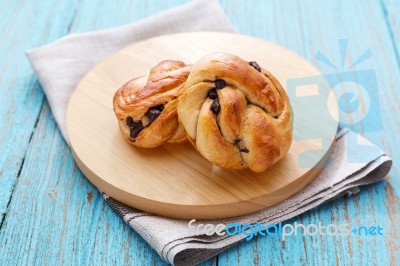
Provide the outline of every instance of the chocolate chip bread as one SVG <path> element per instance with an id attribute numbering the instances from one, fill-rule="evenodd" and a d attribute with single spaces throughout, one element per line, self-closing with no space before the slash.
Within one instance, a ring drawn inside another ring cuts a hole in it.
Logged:
<path id="1" fill-rule="evenodd" d="M 279 160 L 288 152 L 292 141 L 292 125 L 293 117 L 287 94 L 274 76 L 255 62 L 248 62 L 234 55 L 223 53 L 217 53 L 203 57 L 193 65 L 189 76 L 184 86 L 184 90 L 180 98 L 177 110 L 179 119 L 187 133 L 188 138 L 198 151 L 209 161 L 221 168 L 242 169 L 247 167 L 256 172 L 262 172 Z"/>
<path id="2" fill-rule="evenodd" d="M 159 146 L 166 142 L 173 143 L 180 143 L 187 140 L 185 132 L 178 122 L 177 113 L 177 109 L 178 97 L 182 91 L 183 85 L 189 75 L 190 67 L 179 61 L 173 61 L 167 60 L 160 63 L 152 68 L 148 77 L 145 76 L 133 79 L 124 84 L 115 94 L 113 100 L 113 107 L 119 123 L 119 127 L 122 135 L 129 143 L 138 147 L 151 148 Z"/>

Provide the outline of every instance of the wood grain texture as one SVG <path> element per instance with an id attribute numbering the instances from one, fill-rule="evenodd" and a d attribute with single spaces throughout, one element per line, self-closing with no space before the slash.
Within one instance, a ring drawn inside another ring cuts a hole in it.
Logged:
<path id="1" fill-rule="evenodd" d="M 43 102 L 43 94 L 22 52 L 26 49 L 45 43 L 67 33 L 69 25 L 73 32 L 116 26 L 129 22 L 187 1 L 88 1 L 4 1 L 0 2 L 0 48 L 0 125 L 2 129 L 0 133 L 0 201 L 6 216 L 0 230 L 0 265 L 20 265 L 28 261 L 32 264 L 65 265 L 79 264 L 150 265 L 162 264 L 157 255 L 135 232 L 121 222 L 120 218 L 102 204 L 103 200 L 90 183 L 73 167 L 72 158 L 52 120 L 47 105 L 43 109 L 36 132 L 34 126 Z M 239 32 L 267 39 L 286 47 L 304 56 L 324 72 L 335 71 L 325 67 L 314 59 L 315 53 L 319 50 L 338 60 L 337 38 L 349 38 L 350 59 L 356 58 L 364 49 L 371 48 L 373 57 L 361 65 L 360 69 L 374 68 L 378 76 L 380 107 L 380 114 L 383 131 L 365 134 L 375 143 L 383 147 L 394 158 L 394 165 L 387 181 L 364 188 L 359 195 L 330 202 L 287 222 L 319 223 L 336 223 L 345 222 L 368 225 L 379 224 L 385 227 L 385 234 L 382 238 L 304 237 L 293 237 L 284 243 L 275 238 L 263 237 L 237 245 L 219 256 L 218 265 L 303 265 L 310 264 L 335 265 L 394 265 L 399 264 L 400 179 L 399 124 L 399 69 L 393 44 L 399 47 L 399 39 L 391 41 L 389 27 L 393 29 L 394 36 L 398 36 L 399 26 L 398 0 L 374 1 L 306 1 L 290 3 L 286 1 L 248 1 L 220 0 Z M 6 208 L 24 158 L 25 162 L 11 204 Z M 55 187 L 58 192 L 57 197 L 50 198 L 45 194 Z M 216 264 L 215 259 L 206 264 Z M 31 179 L 29 186 L 24 182 Z"/>
<path id="2" fill-rule="evenodd" d="M 62 138 L 57 132 L 57 127 L 51 116 L 49 106 L 45 104 L 40 115 L 39 122 L 27 153 L 27 157 L 11 202 L 9 212 L 0 232 L 0 244 L 2 254 L 9 254 L 0 256 L 0 265 L 32 265 L 37 264 L 56 265 L 60 264 L 69 265 L 108 265 L 112 264 L 121 265 L 144 265 L 162 262 L 158 255 L 127 225 L 107 206 L 98 190 L 87 181 L 75 165 L 70 152 Z M 44 162 L 47 167 L 36 167 Z"/>
<path id="3" fill-rule="evenodd" d="M 46 43 L 67 34 L 69 22 L 74 14 L 75 2 L 65 3 L 55 3 L 49 6 L 44 3 L 34 3 L 30 1 L 3 1 L 0 11 L 0 51 L 0 95 L 0 124 L 2 129 L 0 135 L 0 222 L 5 212 L 25 156 L 29 141 L 35 126 L 44 97 L 40 86 L 32 72 L 31 68 L 23 53 L 26 49 Z M 54 18 L 54 13 L 60 13 L 63 15 Z M 53 21 L 49 26 L 46 22 L 52 19 Z M 32 34 L 32 29 L 37 30 L 36 34 Z"/>
<path id="4" fill-rule="evenodd" d="M 399 17 L 400 11 L 400 1 L 398 0 L 381 0 L 381 5 L 387 25 L 387 28 L 391 38 L 392 44 L 393 48 L 394 46 L 394 51 L 396 55 L 398 66 L 400 66 L 400 21 Z"/>
<path id="5" fill-rule="evenodd" d="M 320 72 L 297 55 L 283 48 L 261 40 L 235 34 L 203 32 L 167 35 L 138 43 L 121 50 L 97 65 L 81 80 L 70 99 L 67 115 L 67 128 L 72 151 L 78 165 L 91 182 L 106 194 L 130 206 L 152 213 L 175 218 L 198 219 L 226 218 L 250 213 L 272 205 L 289 197 L 310 183 L 323 167 L 328 159 L 338 126 L 337 120 L 333 119 L 330 110 L 337 116 L 338 110 L 336 97 L 328 97 L 330 92 L 328 84 L 321 84 L 319 91 L 321 97 L 329 100 L 319 105 L 319 97 L 313 97 L 315 102 L 291 105 L 295 116 L 293 126 L 297 139 L 293 141 L 288 154 L 265 172 L 257 174 L 249 170 L 234 171 L 218 168 L 204 158 L 188 143 L 180 145 L 167 144 L 153 149 L 140 149 L 132 147 L 121 137 L 117 121 L 111 105 L 115 91 L 123 84 L 134 77 L 146 75 L 153 66 L 166 58 L 192 63 L 207 54 L 219 51 L 235 54 L 248 61 L 254 60 L 274 74 L 285 88 L 287 80 L 312 76 L 319 76 Z M 314 134 L 319 137 L 319 141 L 300 141 Z M 297 93 L 289 93 L 290 100 L 295 100 Z M 264 50 L 270 53 L 260 54 L 256 52 Z M 82 113 L 82 109 L 92 111 Z M 315 108 L 309 108 L 310 103 Z"/>

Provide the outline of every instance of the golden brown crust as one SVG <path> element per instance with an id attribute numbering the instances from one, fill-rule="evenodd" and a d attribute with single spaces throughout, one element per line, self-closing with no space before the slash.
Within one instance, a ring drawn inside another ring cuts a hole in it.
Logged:
<path id="1" fill-rule="evenodd" d="M 152 68 L 148 77 L 140 77 L 130 80 L 119 89 L 115 94 L 113 100 L 113 108 L 118 120 L 119 125 L 122 136 L 130 143 L 138 147 L 151 148 L 159 146 L 166 142 L 175 143 L 181 143 L 187 140 L 185 132 L 178 122 L 177 113 L 177 109 L 178 97 L 189 74 L 190 66 L 185 65 L 183 62 L 166 60 L 161 62 L 156 66 Z"/>
<path id="2" fill-rule="evenodd" d="M 255 64 L 251 65 L 246 61 L 236 56 L 224 53 L 216 53 L 204 57 L 194 64 L 191 71 L 178 104 L 178 113 L 179 119 L 187 133 L 189 139 L 199 152 L 207 159 L 218 166 L 225 168 L 240 169 L 248 167 L 255 172 L 262 172 L 279 160 L 288 152 L 292 141 L 292 126 L 293 116 L 287 95 L 280 83 L 271 73 Z M 210 90 L 215 90 L 216 94 L 210 95 Z M 224 88 L 216 88 L 222 84 Z"/>

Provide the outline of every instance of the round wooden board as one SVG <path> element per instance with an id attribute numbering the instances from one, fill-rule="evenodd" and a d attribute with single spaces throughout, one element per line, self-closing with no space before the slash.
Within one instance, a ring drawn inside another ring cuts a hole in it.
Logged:
<path id="1" fill-rule="evenodd" d="M 294 140 L 288 154 L 279 162 L 262 174 L 256 174 L 248 170 L 233 171 L 220 169 L 207 161 L 188 143 L 177 145 L 167 144 L 155 149 L 141 149 L 131 146 L 122 139 L 112 107 L 112 101 L 115 91 L 123 84 L 134 77 L 147 74 L 152 66 L 165 59 L 181 60 L 187 63 L 193 63 L 206 54 L 214 52 L 226 52 L 235 54 L 249 61 L 256 61 L 275 75 L 285 88 L 288 79 L 320 75 L 319 71 L 298 55 L 271 43 L 251 37 L 225 33 L 203 32 L 177 34 L 158 37 L 135 44 L 119 51 L 96 66 L 84 77 L 75 90 L 69 102 L 67 117 L 67 126 L 70 143 L 75 160 L 82 171 L 91 182 L 102 191 L 119 201 L 138 209 L 165 216 L 179 218 L 222 218 L 246 214 L 272 205 L 290 197 L 311 182 L 328 160 L 338 125 L 337 120 L 327 117 L 327 112 L 317 110 L 318 106 L 329 107 L 330 113 L 337 114 L 337 105 L 335 97 L 328 97 L 329 90 L 319 90 L 327 100 L 326 104 L 315 103 L 316 108 L 307 101 L 302 105 L 293 105 L 295 131 L 299 140 Z M 307 163 L 307 167 L 299 161 L 300 155 Z M 319 136 L 309 141 L 305 136 Z M 321 146 L 322 141 L 330 144 Z M 311 150 L 317 150 L 320 152 L 306 152 Z"/>

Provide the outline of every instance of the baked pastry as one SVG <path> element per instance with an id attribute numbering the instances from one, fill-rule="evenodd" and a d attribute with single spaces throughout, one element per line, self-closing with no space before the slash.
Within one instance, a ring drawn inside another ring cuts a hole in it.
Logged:
<path id="1" fill-rule="evenodd" d="M 187 140 L 185 132 L 178 122 L 177 113 L 177 109 L 178 97 L 189 74 L 190 66 L 185 65 L 183 62 L 166 60 L 161 62 L 152 68 L 148 77 L 144 76 L 133 79 L 124 84 L 115 94 L 113 100 L 113 108 L 118 120 L 120 130 L 123 137 L 130 143 L 136 146 L 146 148 L 151 148 L 159 146 L 166 142 L 173 143 L 181 143 Z"/>
<path id="2" fill-rule="evenodd" d="M 255 62 L 248 62 L 234 55 L 223 53 L 206 55 L 193 65 L 178 104 L 178 117 L 186 132 L 190 141 L 205 158 L 214 164 L 222 168 L 241 169 L 248 167 L 255 172 L 262 172 L 279 160 L 288 152 L 292 141 L 292 127 L 293 117 L 291 107 L 286 92 L 274 76 Z"/>

